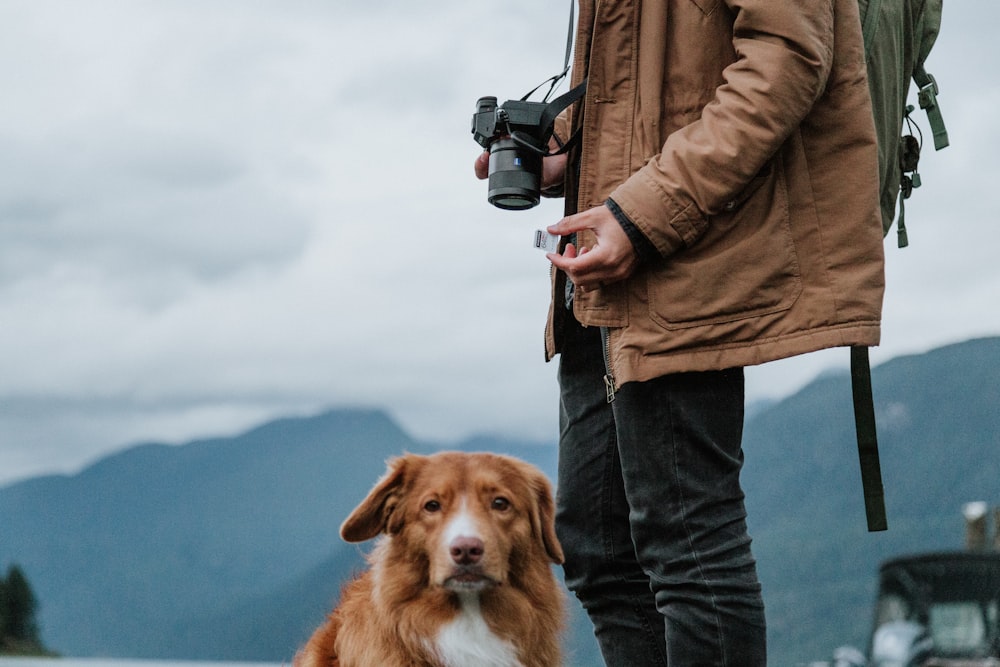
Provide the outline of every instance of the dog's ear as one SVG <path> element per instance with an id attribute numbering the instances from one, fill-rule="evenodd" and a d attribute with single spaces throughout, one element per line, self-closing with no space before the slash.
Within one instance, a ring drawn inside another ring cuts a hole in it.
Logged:
<path id="1" fill-rule="evenodd" d="M 525 465 L 525 471 L 529 480 L 534 497 L 531 520 L 533 531 L 540 539 L 549 558 L 556 564 L 562 564 L 564 560 L 564 554 L 555 530 L 555 510 L 552 489 L 549 480 L 539 471 L 532 467 Z"/>
<path id="2" fill-rule="evenodd" d="M 411 459 L 410 455 L 388 460 L 387 471 L 365 498 L 353 511 L 343 523 L 340 529 L 341 537 L 348 542 L 360 542 L 368 540 L 383 532 L 398 532 L 402 518 L 393 516 L 400 502 Z"/>

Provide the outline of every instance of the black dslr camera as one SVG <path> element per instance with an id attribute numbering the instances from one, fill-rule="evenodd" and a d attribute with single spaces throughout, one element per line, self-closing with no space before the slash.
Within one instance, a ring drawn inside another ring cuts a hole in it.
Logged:
<path id="1" fill-rule="evenodd" d="M 488 174 L 489 180 L 488 201 L 501 209 L 522 210 L 533 207 L 539 203 L 542 167 L 542 158 L 567 153 L 580 138 L 580 129 L 564 143 L 560 137 L 555 137 L 560 149 L 552 153 L 547 150 L 552 137 L 555 117 L 585 95 L 587 83 L 585 79 L 571 90 L 549 102 L 549 98 L 569 72 L 575 22 L 574 17 L 575 2 L 571 2 L 565 56 L 562 71 L 533 89 L 520 100 L 510 100 L 498 106 L 496 97 L 482 97 L 478 100 L 476 112 L 472 118 L 472 133 L 476 142 L 490 152 Z M 531 102 L 527 99 L 547 83 L 551 84 L 542 102 Z"/>
<path id="2" fill-rule="evenodd" d="M 477 110 L 472 119 L 472 132 L 476 142 L 490 152 L 488 201 L 501 209 L 520 210 L 531 208 L 539 203 L 542 162 L 542 157 L 548 155 L 548 141 L 551 136 L 554 117 L 545 110 L 552 106 L 544 102 L 508 101 L 498 107 L 496 97 L 481 97 L 477 103 Z"/>

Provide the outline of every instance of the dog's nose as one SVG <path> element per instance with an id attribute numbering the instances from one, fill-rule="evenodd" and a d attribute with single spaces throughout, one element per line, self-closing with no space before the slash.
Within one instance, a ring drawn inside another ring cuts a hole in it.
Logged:
<path id="1" fill-rule="evenodd" d="M 450 544 L 450 554 L 454 562 L 459 565 L 464 565 L 477 564 L 482 558 L 484 551 L 484 544 L 479 538 L 471 537 L 458 537 Z"/>

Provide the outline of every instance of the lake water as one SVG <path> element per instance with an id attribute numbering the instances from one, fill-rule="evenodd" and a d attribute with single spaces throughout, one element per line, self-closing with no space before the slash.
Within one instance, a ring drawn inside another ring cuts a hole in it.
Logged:
<path id="1" fill-rule="evenodd" d="M 221 662 L 197 661 L 139 660 L 108 658 L 36 658 L 0 657 L 0 667 L 283 667 L 277 663 Z"/>

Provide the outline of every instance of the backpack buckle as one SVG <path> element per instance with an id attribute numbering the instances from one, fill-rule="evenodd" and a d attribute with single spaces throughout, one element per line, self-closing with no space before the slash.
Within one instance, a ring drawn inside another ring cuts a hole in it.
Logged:
<path id="1" fill-rule="evenodd" d="M 920 108 L 924 110 L 933 109 L 937 107 L 937 96 L 940 91 L 937 82 L 932 74 L 927 74 L 928 81 L 930 82 L 920 88 L 918 94 L 918 100 Z"/>

